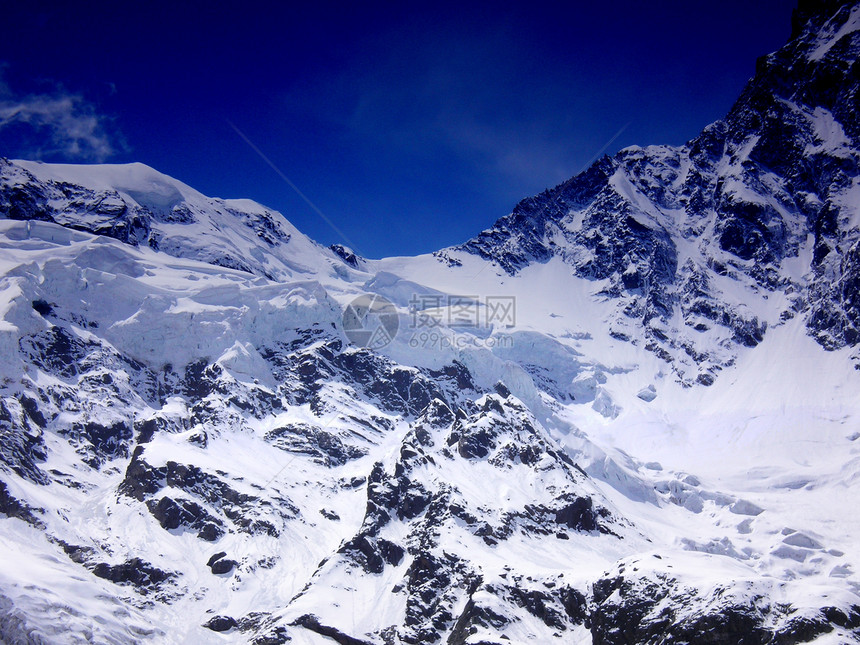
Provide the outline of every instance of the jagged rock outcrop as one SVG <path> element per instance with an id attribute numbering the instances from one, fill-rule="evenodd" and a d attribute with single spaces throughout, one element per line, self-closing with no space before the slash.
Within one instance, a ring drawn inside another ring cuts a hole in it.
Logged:
<path id="1" fill-rule="evenodd" d="M 550 190 L 519 203 L 512 213 L 458 249 L 492 260 L 511 275 L 528 265 L 559 256 L 580 276 L 604 282 L 603 293 L 619 302 L 618 336 L 625 337 L 626 318 L 645 328 L 653 350 L 670 362 L 685 354 L 701 367 L 699 374 L 708 380 L 732 359 L 732 354 L 708 352 L 700 338 L 704 331 L 722 328 L 721 336 L 751 347 L 761 341 L 768 325 L 738 299 L 735 292 L 785 294 L 789 304 L 782 316 L 804 315 L 810 334 L 828 349 L 860 343 L 857 292 L 859 235 L 855 201 L 860 180 L 860 156 L 857 151 L 860 126 L 855 107 L 859 83 L 860 32 L 856 29 L 857 9 L 852 2 L 803 3 L 795 15 L 793 39 L 783 48 L 757 62 L 755 74 L 727 116 L 681 147 L 657 146 L 627 148 L 611 158 L 605 157 L 579 175 Z M 678 312 L 684 325 L 675 327 Z"/>

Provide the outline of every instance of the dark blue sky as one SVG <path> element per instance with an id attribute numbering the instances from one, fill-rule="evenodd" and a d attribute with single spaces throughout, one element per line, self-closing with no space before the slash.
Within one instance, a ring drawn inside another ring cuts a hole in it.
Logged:
<path id="1" fill-rule="evenodd" d="M 360 252 L 370 257 L 426 252 L 466 240 L 512 209 L 516 202 L 575 175 L 623 127 L 607 154 L 631 144 L 682 143 L 725 114 L 754 70 L 756 58 L 783 45 L 790 31 L 791 0 L 605 2 L 452 4 L 446 3 L 286 3 L 277 8 L 246 1 L 221 10 L 213 3 L 60 3 L 16 2 L 4 7 L 0 34 L 0 156 L 40 158 L 46 161 L 142 161 L 212 196 L 252 198 L 277 209 L 303 231 L 322 243 L 345 242 L 229 126 L 233 123 L 330 218 Z"/>

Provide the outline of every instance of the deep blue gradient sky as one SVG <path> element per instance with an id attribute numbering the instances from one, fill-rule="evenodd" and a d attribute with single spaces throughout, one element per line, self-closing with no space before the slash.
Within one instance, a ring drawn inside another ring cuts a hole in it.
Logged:
<path id="1" fill-rule="evenodd" d="M 0 30 L 0 157 L 40 157 L 46 161 L 142 161 L 214 197 L 249 197 L 279 210 L 304 232 L 322 243 L 345 242 L 230 128 L 231 121 L 342 230 L 358 251 L 370 257 L 427 252 L 466 240 L 512 209 L 516 202 L 575 175 L 625 125 L 606 153 L 634 144 L 681 144 L 727 112 L 754 69 L 756 58 L 781 46 L 788 38 L 793 0 L 652 1 L 606 1 L 601 2 L 452 4 L 446 3 L 286 3 L 277 8 L 252 2 L 236 3 L 228 11 L 209 3 L 60 3 L 16 2 L 5 5 Z"/>

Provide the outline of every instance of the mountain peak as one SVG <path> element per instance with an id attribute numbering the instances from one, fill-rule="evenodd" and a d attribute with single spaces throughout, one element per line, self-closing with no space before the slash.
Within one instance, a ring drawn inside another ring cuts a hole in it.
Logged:
<path id="1" fill-rule="evenodd" d="M 852 0 L 798 0 L 798 4 L 792 13 L 791 24 L 791 38 L 793 39 L 800 35 L 809 22 L 813 20 L 819 23 L 832 17 L 841 8 L 851 7 L 856 3 Z"/>
<path id="2" fill-rule="evenodd" d="M 302 275 L 311 275 L 340 262 L 333 254 L 310 240 L 279 213 L 250 200 L 211 199 L 183 183 L 140 163 L 87 165 L 55 164 L 0 159 L 0 210 L 10 219 L 47 221 L 79 230 L 115 238 L 122 242 L 163 252 L 179 258 L 196 260 L 272 279 L 288 279 Z"/>
<path id="3" fill-rule="evenodd" d="M 802 3 L 796 15 L 805 22 L 783 49 L 760 60 L 757 71 L 725 119 L 712 125 L 683 147 L 631 147 L 604 158 L 579 175 L 538 196 L 524 200 L 490 229 L 455 249 L 493 261 L 511 276 L 532 264 L 559 257 L 580 277 L 607 282 L 602 292 L 617 302 L 618 315 L 613 322 L 620 337 L 636 337 L 623 330 L 633 324 L 643 327 L 653 350 L 673 364 L 695 356 L 700 378 L 709 382 L 718 370 L 734 360 L 733 353 L 711 348 L 700 331 L 711 328 L 745 346 L 758 344 L 768 328 L 796 315 L 805 317 L 810 334 L 827 348 L 857 344 L 860 325 L 852 289 L 860 273 L 856 260 L 858 239 L 856 201 L 860 160 L 856 151 L 860 127 L 854 105 L 858 90 L 857 57 L 860 47 L 860 7 L 844 2 Z M 781 308 L 749 306 L 770 294 L 780 294 Z"/>

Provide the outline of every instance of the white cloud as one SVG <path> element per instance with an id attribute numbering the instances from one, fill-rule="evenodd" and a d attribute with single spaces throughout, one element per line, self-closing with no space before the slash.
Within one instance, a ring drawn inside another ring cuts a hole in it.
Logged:
<path id="1" fill-rule="evenodd" d="M 106 118 L 98 114 L 94 106 L 79 95 L 58 90 L 50 94 L 34 94 L 23 96 L 16 96 L 0 76 L 0 137 L 5 129 L 8 133 L 13 129 L 19 134 L 24 131 L 26 141 L 19 153 L 36 158 L 62 157 L 71 160 L 103 161 L 117 152 L 116 145 L 108 131 Z"/>

